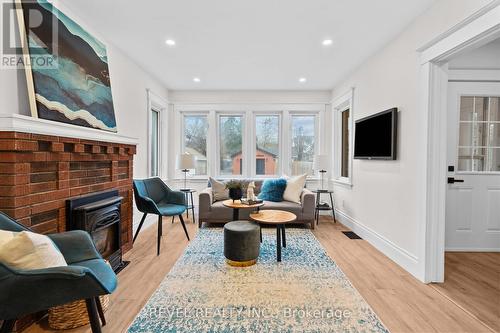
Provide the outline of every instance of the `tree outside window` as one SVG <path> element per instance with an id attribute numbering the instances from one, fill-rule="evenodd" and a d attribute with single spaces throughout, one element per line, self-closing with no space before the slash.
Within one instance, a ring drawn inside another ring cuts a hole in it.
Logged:
<path id="1" fill-rule="evenodd" d="M 219 116 L 219 133 L 220 137 L 219 146 L 219 163 L 221 175 L 241 175 L 243 167 L 242 144 L 242 116 Z"/>

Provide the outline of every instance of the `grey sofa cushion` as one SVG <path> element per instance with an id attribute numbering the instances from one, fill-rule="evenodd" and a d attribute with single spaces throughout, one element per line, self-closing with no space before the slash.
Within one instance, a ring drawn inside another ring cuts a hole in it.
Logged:
<path id="1" fill-rule="evenodd" d="M 219 181 L 210 177 L 209 181 L 212 189 L 212 196 L 214 201 L 217 201 L 229 199 L 229 190 L 225 188 L 225 183 L 221 181 Z"/>
<path id="2" fill-rule="evenodd" d="M 275 202 L 265 201 L 265 205 L 261 207 L 261 210 L 281 210 L 286 211 L 292 213 L 296 215 L 299 220 L 302 215 L 302 206 L 299 204 L 293 202 L 285 201 L 279 202 Z"/>

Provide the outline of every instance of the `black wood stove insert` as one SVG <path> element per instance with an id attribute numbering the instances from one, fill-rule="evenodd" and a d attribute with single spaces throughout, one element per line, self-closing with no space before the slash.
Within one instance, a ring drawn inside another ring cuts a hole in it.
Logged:
<path id="1" fill-rule="evenodd" d="M 90 234 L 95 244 L 97 249 L 105 259 L 109 261 L 114 271 L 117 273 L 123 269 L 129 262 L 122 261 L 121 238 L 121 229 L 120 225 L 121 221 L 121 203 L 123 198 L 119 196 L 118 190 L 112 190 L 110 191 L 100 192 L 72 199 L 67 200 L 67 230 L 85 230 Z"/>

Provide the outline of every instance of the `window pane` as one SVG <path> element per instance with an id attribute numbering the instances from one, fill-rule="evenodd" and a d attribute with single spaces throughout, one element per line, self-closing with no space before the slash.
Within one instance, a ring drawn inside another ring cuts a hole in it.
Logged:
<path id="1" fill-rule="evenodd" d="M 500 98 L 498 97 L 494 97 L 490 98 L 490 105 L 489 120 L 492 121 L 500 121 Z"/>
<path id="2" fill-rule="evenodd" d="M 203 115 L 189 115 L 184 117 L 184 151 L 196 157 L 195 172 L 196 175 L 207 175 L 207 147 L 208 123 L 207 116 Z"/>
<path id="3" fill-rule="evenodd" d="M 482 148 L 475 148 L 468 147 L 464 148 L 459 148 L 458 165 L 458 171 L 474 171 L 476 172 L 481 171 L 485 171 L 485 157 L 486 149 Z"/>
<path id="4" fill-rule="evenodd" d="M 219 122 L 220 140 L 219 144 L 220 154 L 220 171 L 222 175 L 241 175 L 243 166 L 242 155 L 242 116 L 219 116 Z"/>
<path id="5" fill-rule="evenodd" d="M 472 123 L 460 123 L 459 142 L 460 146 L 486 146 L 486 130 L 485 132 L 486 124 L 484 123 L 475 123 L 477 122 Z"/>
<path id="6" fill-rule="evenodd" d="M 341 148 L 342 146 L 341 157 L 341 176 L 349 178 L 349 123 L 350 111 L 349 109 L 342 112 L 342 143 Z"/>
<path id="7" fill-rule="evenodd" d="M 487 152 L 487 158 L 488 162 L 487 163 L 486 169 L 485 171 L 495 172 L 499 172 L 500 170 L 500 148 L 496 148 L 492 149 L 488 149 Z"/>
<path id="8" fill-rule="evenodd" d="M 462 96 L 460 102 L 460 120 L 465 121 L 486 121 L 489 108 L 489 97 L 478 97 Z"/>
<path id="9" fill-rule="evenodd" d="M 158 169 L 159 169 L 158 164 L 159 158 L 158 160 L 159 150 L 159 112 L 152 110 L 151 117 L 152 122 L 151 127 L 151 162 L 151 171 L 150 169 L 151 176 L 159 176 Z"/>
<path id="10" fill-rule="evenodd" d="M 292 116 L 292 175 L 297 175 L 305 173 L 312 175 L 312 164 L 315 151 L 314 143 L 315 141 L 315 116 Z"/>
<path id="11" fill-rule="evenodd" d="M 276 175 L 277 173 L 279 146 L 279 132 L 280 134 L 279 125 L 279 116 L 255 116 L 256 142 L 256 175 Z"/>
<path id="12" fill-rule="evenodd" d="M 490 123 L 486 126 L 488 126 L 488 146 L 491 147 L 500 147 L 500 123 Z"/>

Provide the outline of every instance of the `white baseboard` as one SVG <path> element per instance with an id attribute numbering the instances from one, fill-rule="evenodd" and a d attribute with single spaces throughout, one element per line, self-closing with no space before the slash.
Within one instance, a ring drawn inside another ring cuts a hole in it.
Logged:
<path id="1" fill-rule="evenodd" d="M 336 209 L 335 211 L 337 220 L 347 227 L 349 228 L 377 249 L 415 277 L 420 280 L 419 273 L 419 267 L 418 257 L 401 248 L 389 240 L 361 223 L 340 210 Z"/>
<path id="2" fill-rule="evenodd" d="M 500 248 L 445 248 L 445 252 L 500 252 Z"/>

